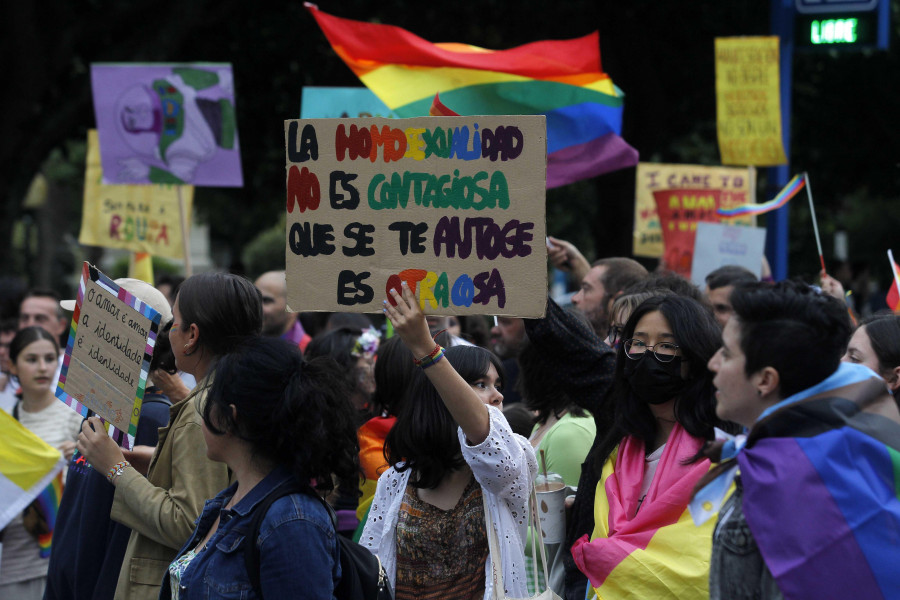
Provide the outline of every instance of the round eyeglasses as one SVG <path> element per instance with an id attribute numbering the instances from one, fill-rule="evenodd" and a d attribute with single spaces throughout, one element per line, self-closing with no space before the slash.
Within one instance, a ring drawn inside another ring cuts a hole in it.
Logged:
<path id="1" fill-rule="evenodd" d="M 660 342 L 650 347 L 640 339 L 629 339 L 624 341 L 624 349 L 626 357 L 633 360 L 638 360 L 642 358 L 647 351 L 652 351 L 656 359 L 663 363 L 671 362 L 678 354 L 680 347 L 676 344 L 669 342 Z"/>

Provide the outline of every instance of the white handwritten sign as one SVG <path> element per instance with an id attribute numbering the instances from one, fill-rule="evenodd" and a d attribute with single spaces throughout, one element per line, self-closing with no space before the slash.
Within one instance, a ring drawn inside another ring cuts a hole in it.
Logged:
<path id="1" fill-rule="evenodd" d="M 110 279 L 88 263 L 84 263 L 82 276 L 56 396 L 85 417 L 92 410 L 112 427 L 111 433 L 119 444 L 128 448 L 133 446 L 150 364 L 161 317 L 159 313 Z"/>
<path id="2" fill-rule="evenodd" d="M 746 268 L 758 276 L 761 272 L 766 233 L 765 228 L 741 226 L 732 226 L 713 223 L 702 222 L 697 224 L 692 270 L 692 281 L 703 289 L 706 276 L 717 268 L 727 265 L 738 265 Z"/>

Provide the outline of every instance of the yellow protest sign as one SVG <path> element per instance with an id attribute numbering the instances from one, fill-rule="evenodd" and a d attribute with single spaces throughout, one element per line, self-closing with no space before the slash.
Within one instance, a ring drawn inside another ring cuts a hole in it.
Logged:
<path id="1" fill-rule="evenodd" d="M 754 201 L 756 172 L 754 168 L 717 167 L 693 165 L 638 163 L 636 177 L 635 224 L 633 234 L 633 255 L 638 256 L 656 258 L 662 257 L 664 252 L 663 235 L 657 208 L 657 197 L 684 196 L 686 212 L 679 214 L 678 222 L 682 224 L 694 222 L 689 226 L 693 232 L 700 212 L 692 212 L 694 199 L 713 198 L 712 215 L 707 211 L 703 217 L 727 224 L 755 225 L 755 218 L 747 215 L 735 218 L 724 218 L 714 214 L 716 208 L 729 208 Z"/>
<path id="2" fill-rule="evenodd" d="M 380 312 L 388 289 L 400 289 L 403 281 L 416 293 L 427 314 L 486 314 L 531 317 L 543 317 L 547 292 L 545 229 L 546 130 L 544 116 L 469 116 L 404 119 L 373 118 L 293 120 L 285 122 L 287 209 L 286 254 L 287 300 L 291 310 Z"/>
<path id="3" fill-rule="evenodd" d="M 787 163 L 783 145 L 780 102 L 779 37 L 766 37 L 715 38 L 717 117 L 717 131 L 722 164 L 733 165 L 773 166 Z"/>
<path id="4" fill-rule="evenodd" d="M 102 171 L 97 130 L 89 130 L 85 180 L 82 223 L 79 238 L 81 244 L 128 250 L 167 258 L 180 259 L 184 257 L 178 199 L 178 191 L 174 185 L 162 184 L 136 185 L 102 185 Z M 181 193 L 186 204 L 186 213 L 190 215 L 194 186 L 181 186 Z"/>

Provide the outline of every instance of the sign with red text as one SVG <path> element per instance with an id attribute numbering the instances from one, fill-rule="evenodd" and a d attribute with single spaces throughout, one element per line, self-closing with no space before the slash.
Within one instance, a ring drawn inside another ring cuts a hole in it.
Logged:
<path id="1" fill-rule="evenodd" d="M 86 418 L 90 410 L 107 423 L 111 436 L 121 445 L 129 449 L 133 447 L 151 360 L 160 326 L 161 314 L 114 282 L 95 267 L 85 261 L 57 390 L 56 396 Z"/>
<path id="2" fill-rule="evenodd" d="M 427 314 L 486 314 L 525 317 L 543 317 L 547 293 L 545 234 L 546 131 L 544 116 L 473 116 L 402 119 L 375 118 L 293 120 L 285 121 L 287 208 L 286 257 L 288 307 L 295 311 L 381 312 L 387 290 L 409 284 Z"/>
<path id="3" fill-rule="evenodd" d="M 79 240 L 80 244 L 128 250 L 134 252 L 143 252 L 166 258 L 182 259 L 184 255 L 179 214 L 178 191 L 174 185 L 168 184 L 142 185 L 106 185 L 102 183 L 102 172 L 98 137 L 96 130 L 89 130 L 84 188 L 83 211 Z M 181 193 L 185 202 L 186 214 L 190 216 L 194 186 L 181 186 Z"/>
<path id="4" fill-rule="evenodd" d="M 717 167 L 694 165 L 639 163 L 636 176 L 635 224 L 633 232 L 633 255 L 654 258 L 663 257 L 663 230 L 661 226 L 655 196 L 656 192 L 685 193 L 684 207 L 689 220 L 693 220 L 695 213 L 691 211 L 698 206 L 697 198 L 712 194 L 723 207 L 731 207 L 755 201 L 756 173 L 754 168 Z M 751 216 L 724 218 L 713 215 L 715 221 L 735 225 L 755 225 L 755 218 Z"/>

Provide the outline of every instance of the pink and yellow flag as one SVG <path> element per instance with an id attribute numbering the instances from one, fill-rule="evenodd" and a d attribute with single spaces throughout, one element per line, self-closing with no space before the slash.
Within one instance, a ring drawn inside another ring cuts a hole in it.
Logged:
<path id="1" fill-rule="evenodd" d="M 710 520 L 700 527 L 696 527 L 687 508 L 694 486 L 709 469 L 709 460 L 683 464 L 698 452 L 704 441 L 688 434 L 680 425 L 676 425 L 661 456 L 649 490 L 641 498 L 641 488 L 645 466 L 643 441 L 627 437 L 604 465 L 595 500 L 595 528 L 590 540 L 585 536 L 572 547 L 573 558 L 581 571 L 587 576 L 598 597 L 607 600 L 642 598 L 666 599 L 707 598 L 712 532 L 716 520 Z"/>

